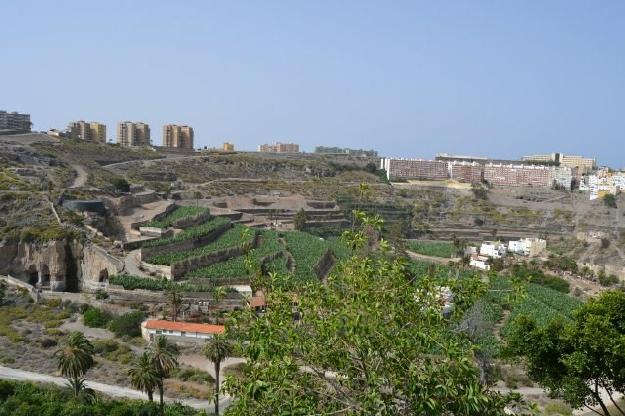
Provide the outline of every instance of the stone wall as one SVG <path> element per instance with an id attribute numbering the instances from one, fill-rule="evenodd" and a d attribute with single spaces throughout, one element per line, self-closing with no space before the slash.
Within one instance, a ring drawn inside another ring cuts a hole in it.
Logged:
<path id="1" fill-rule="evenodd" d="M 109 199 L 113 209 L 117 214 L 122 215 L 126 214 L 133 208 L 149 203 L 157 201 L 160 197 L 156 192 L 152 191 L 140 192 L 142 193 L 124 195 L 118 198 L 113 198 Z"/>
<path id="2" fill-rule="evenodd" d="M 162 219 L 175 210 L 177 207 L 175 204 L 171 203 L 171 204 L 167 206 L 163 212 L 156 215 L 151 219 L 141 221 L 137 222 L 131 224 L 131 228 L 137 230 L 138 230 L 144 225 L 152 221 L 158 221 Z"/>
<path id="3" fill-rule="evenodd" d="M 183 229 L 202 224 L 208 221 L 212 216 L 209 211 L 205 211 L 194 216 L 182 218 L 174 222 L 172 225 L 175 228 L 179 228 Z"/>
<path id="4" fill-rule="evenodd" d="M 124 263 L 120 260 L 107 253 L 103 248 L 91 243 L 87 243 L 84 248 L 81 265 L 83 286 L 86 288 L 98 286 L 97 284 L 106 282 L 109 276 L 117 275 L 123 271 L 124 267 Z"/>

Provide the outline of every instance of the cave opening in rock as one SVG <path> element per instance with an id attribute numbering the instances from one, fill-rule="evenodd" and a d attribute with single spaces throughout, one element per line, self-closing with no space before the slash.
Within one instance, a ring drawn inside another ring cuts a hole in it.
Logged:
<path id="1" fill-rule="evenodd" d="M 104 269 L 99 273 L 98 282 L 102 283 L 108 281 L 109 274 L 107 269 Z"/>
<path id="2" fill-rule="evenodd" d="M 34 286 L 35 285 L 37 284 L 39 279 L 39 275 L 36 266 L 32 265 L 28 268 L 27 272 L 28 276 L 28 283 Z"/>

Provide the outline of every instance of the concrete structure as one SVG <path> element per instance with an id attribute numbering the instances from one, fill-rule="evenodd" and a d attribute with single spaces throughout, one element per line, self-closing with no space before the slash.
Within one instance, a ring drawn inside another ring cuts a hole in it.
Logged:
<path id="1" fill-rule="evenodd" d="M 480 247 L 479 254 L 486 257 L 498 259 L 506 255 L 507 251 L 506 245 L 498 241 L 487 241 L 482 243 Z"/>
<path id="2" fill-rule="evenodd" d="M 483 270 L 487 271 L 491 269 L 491 265 L 489 263 L 489 258 L 487 257 L 476 254 L 471 256 L 470 261 L 470 266 Z"/>
<path id="3" fill-rule="evenodd" d="M 580 192 L 581 191 L 589 192 L 590 200 L 594 200 L 609 194 L 616 195 L 625 189 L 625 172 L 612 172 L 607 169 L 602 169 L 597 171 L 595 175 L 585 175 L 581 177 L 579 185 Z"/>
<path id="4" fill-rule="evenodd" d="M 0 111 L 0 130 L 9 130 L 21 132 L 30 132 L 32 123 L 31 122 L 29 114 L 24 114 L 13 112 Z"/>
<path id="5" fill-rule="evenodd" d="M 69 123 L 67 131 L 67 136 L 73 139 L 76 139 L 101 143 L 106 143 L 106 126 L 98 122 L 86 122 L 81 120 L 79 121 Z"/>
<path id="6" fill-rule="evenodd" d="M 150 135 L 150 129 L 149 125 L 142 122 L 135 122 L 125 121 L 123 122 L 119 122 L 117 126 L 117 133 L 116 140 L 118 144 L 125 146 L 151 146 Z"/>
<path id="7" fill-rule="evenodd" d="M 538 256 L 546 250 L 546 240 L 537 238 L 524 238 L 524 239 L 513 241 L 508 241 L 508 251 L 512 252 L 512 253 L 530 257 L 534 257 Z"/>
<path id="8" fill-rule="evenodd" d="M 299 145 L 294 143 L 285 143 L 277 142 L 273 145 L 269 144 L 263 144 L 258 146 L 258 151 L 268 153 L 299 153 Z"/>
<path id="9" fill-rule="evenodd" d="M 177 341 L 204 341 L 213 338 L 214 335 L 224 333 L 225 327 L 221 325 L 217 325 L 182 322 L 177 322 L 162 320 L 146 320 L 141 325 L 141 332 L 144 339 L 150 342 L 154 340 L 157 336 L 162 335 Z"/>
<path id="10" fill-rule="evenodd" d="M 163 132 L 162 145 L 166 147 L 188 149 L 193 149 L 194 145 L 194 131 L 192 127 L 184 125 L 182 126 L 170 124 L 163 126 Z"/>
<path id="11" fill-rule="evenodd" d="M 234 144 L 232 144 L 228 142 L 224 142 L 223 145 L 223 151 L 228 152 L 233 152 L 235 149 Z"/>

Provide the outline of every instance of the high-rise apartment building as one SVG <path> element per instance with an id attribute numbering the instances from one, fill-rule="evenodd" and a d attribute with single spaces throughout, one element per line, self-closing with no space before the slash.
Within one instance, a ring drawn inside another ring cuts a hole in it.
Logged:
<path id="1" fill-rule="evenodd" d="M 299 145 L 294 143 L 285 143 L 277 142 L 273 145 L 269 144 L 263 144 L 258 146 L 258 152 L 275 153 L 299 153 Z"/>
<path id="2" fill-rule="evenodd" d="M 117 135 L 116 139 L 118 144 L 125 146 L 150 146 L 151 143 L 150 138 L 150 129 L 149 125 L 141 122 L 135 122 L 125 121 L 123 122 L 119 122 L 117 126 Z"/>
<path id="3" fill-rule="evenodd" d="M 0 130 L 12 130 L 24 132 L 31 132 L 31 123 L 29 114 L 21 114 L 16 112 L 12 112 L 0 111 Z"/>
<path id="4" fill-rule="evenodd" d="M 188 149 L 193 149 L 194 145 L 194 132 L 192 127 L 184 125 L 184 126 L 170 124 L 163 126 L 163 139 L 162 144 L 164 147 L 168 147 Z"/>
<path id="5" fill-rule="evenodd" d="M 86 122 L 81 120 L 79 121 L 69 123 L 68 128 L 68 135 L 70 138 L 101 143 L 106 143 L 106 125 L 96 122 Z"/>
<path id="6" fill-rule="evenodd" d="M 552 153 L 550 154 L 541 154 L 521 157 L 523 161 L 538 161 L 542 162 L 547 161 L 564 167 L 575 168 L 577 169 L 579 174 L 584 174 L 596 169 L 596 160 L 592 158 L 587 158 L 575 155 L 568 155 L 561 153 Z"/>

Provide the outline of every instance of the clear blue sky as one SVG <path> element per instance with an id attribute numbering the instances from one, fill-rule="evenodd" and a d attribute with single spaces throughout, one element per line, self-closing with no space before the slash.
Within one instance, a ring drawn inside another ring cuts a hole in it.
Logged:
<path id="1" fill-rule="evenodd" d="M 147 121 L 151 126 L 153 139 L 160 144 L 163 123 L 187 123 L 195 128 L 197 145 L 216 146 L 228 139 L 241 149 L 254 149 L 259 143 L 277 140 L 298 142 L 308 151 L 318 144 L 373 148 L 386 155 L 431 157 L 437 152 L 516 157 L 529 153 L 558 151 L 596 156 L 601 163 L 625 167 L 625 1 L 378 1 L 97 1 L 49 1 L 3 0 L 0 4 L 0 109 L 30 112 L 36 129 L 61 128 L 75 118 L 106 122 L 109 139 L 113 139 L 117 120 Z"/>

